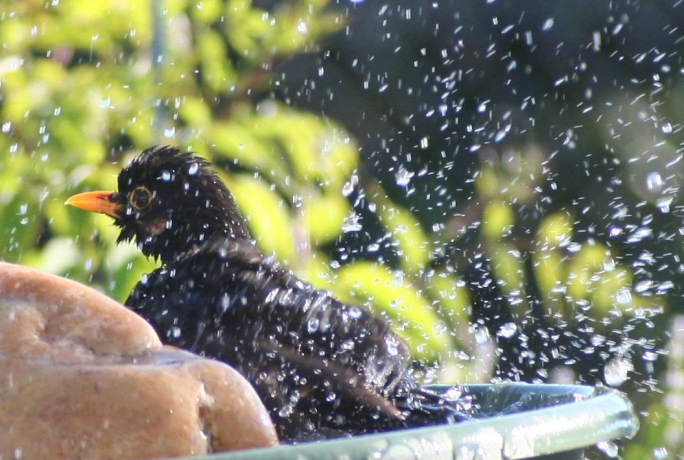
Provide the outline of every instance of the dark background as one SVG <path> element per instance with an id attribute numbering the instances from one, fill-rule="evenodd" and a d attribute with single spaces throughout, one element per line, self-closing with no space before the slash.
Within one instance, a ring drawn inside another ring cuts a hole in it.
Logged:
<path id="1" fill-rule="evenodd" d="M 675 285 L 667 293 L 671 313 L 681 310 L 681 218 L 678 211 L 682 165 L 677 159 L 682 149 L 682 48 L 684 44 L 684 7 L 678 2 L 556 2 L 510 1 L 477 2 L 396 0 L 388 2 L 337 2 L 348 18 L 348 27 L 324 43 L 320 52 L 297 57 L 273 69 L 281 89 L 276 96 L 295 106 L 324 114 L 342 122 L 359 139 L 364 168 L 381 182 L 392 198 L 408 207 L 428 230 L 438 223 L 447 226 L 443 257 L 436 262 L 452 264 L 467 275 L 470 289 L 475 293 L 475 315 L 494 332 L 509 320 L 507 299 L 488 280 L 493 276 L 487 264 L 473 264 L 481 247 L 478 232 L 479 209 L 487 199 L 474 189 L 474 178 L 484 161 L 512 161 L 505 152 L 514 150 L 540 166 L 531 197 L 516 200 L 515 244 L 524 248 L 541 218 L 553 211 L 566 210 L 573 215 L 576 241 L 598 240 L 609 246 L 621 262 L 633 267 L 636 281 L 650 280 L 653 293 L 664 281 Z M 524 332 L 500 343 L 504 358 L 499 375 L 530 380 L 545 376 L 539 370 L 574 360 L 579 380 L 600 381 L 607 355 L 615 356 L 615 345 L 638 336 L 643 339 L 631 349 L 636 354 L 661 346 L 665 337 L 653 333 L 652 320 L 608 325 L 607 344 L 593 347 L 585 324 L 556 328 L 536 309 Z M 354 234 L 338 242 L 338 253 L 380 239 L 371 214 L 357 198 L 356 206 L 365 217 L 365 234 Z M 519 359 L 520 350 L 532 348 L 551 357 L 552 348 L 561 351 L 545 362 Z M 413 173 L 409 186 L 396 183 L 400 166 Z M 641 379 L 649 379 L 651 370 L 638 359 L 634 362 Z M 535 305 L 535 280 L 530 276 L 528 294 Z M 450 223 L 467 231 L 449 233 Z M 666 209 L 658 205 L 663 199 L 671 204 Z"/>

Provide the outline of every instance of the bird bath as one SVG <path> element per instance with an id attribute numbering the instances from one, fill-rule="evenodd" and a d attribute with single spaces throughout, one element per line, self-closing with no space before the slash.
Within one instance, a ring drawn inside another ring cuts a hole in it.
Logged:
<path id="1" fill-rule="evenodd" d="M 601 443 L 635 435 L 640 424 L 630 402 L 622 393 L 606 388 L 570 385 L 544 385 L 517 383 L 500 384 L 463 386 L 479 405 L 478 413 L 482 418 L 453 425 L 432 426 L 335 440 L 244 451 L 192 458 L 210 460 L 304 459 L 411 459 L 415 458 L 444 459 L 521 459 L 526 458 L 581 459 L 585 448 Z M 446 386 L 432 386 L 433 389 L 444 390 Z"/>

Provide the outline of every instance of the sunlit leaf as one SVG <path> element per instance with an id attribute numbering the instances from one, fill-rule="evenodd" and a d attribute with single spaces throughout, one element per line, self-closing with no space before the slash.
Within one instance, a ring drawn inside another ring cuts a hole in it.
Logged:
<path id="1" fill-rule="evenodd" d="M 472 310 L 471 296 L 463 281 L 458 278 L 455 274 L 443 271 L 439 271 L 429 278 L 425 284 L 427 293 L 434 299 L 439 302 L 441 313 L 451 326 L 468 324 Z"/>
<path id="2" fill-rule="evenodd" d="M 348 215 L 350 207 L 346 199 L 340 195 L 334 194 L 312 196 L 304 202 L 303 216 L 306 222 L 309 237 L 314 244 L 319 245 L 325 244 L 338 237 L 341 233 L 341 228 L 345 218 Z"/>
<path id="3" fill-rule="evenodd" d="M 491 267 L 498 286 L 505 295 L 511 308 L 511 312 L 514 318 L 519 321 L 525 319 L 528 314 L 528 308 L 525 287 L 526 280 L 525 263 L 519 251 L 511 245 L 504 243 L 498 243 L 493 248 L 491 252 Z"/>
<path id="4" fill-rule="evenodd" d="M 337 285 L 339 290 L 346 290 L 359 300 L 370 303 L 376 313 L 384 312 L 393 322 L 394 326 L 408 341 L 417 358 L 432 360 L 448 354 L 453 348 L 452 340 L 445 326 L 429 302 L 406 281 L 386 267 L 368 262 L 356 262 L 343 267 L 338 271 Z"/>
<path id="5" fill-rule="evenodd" d="M 623 267 L 616 267 L 609 271 L 602 272 L 591 296 L 592 305 L 596 308 L 596 316 L 607 316 L 612 308 L 618 311 L 627 312 L 631 310 L 633 305 L 631 289 L 632 279 L 632 275 L 631 271 Z"/>
<path id="6" fill-rule="evenodd" d="M 310 258 L 306 260 L 306 266 L 304 270 L 299 270 L 297 274 L 319 289 L 326 290 L 330 290 L 334 288 L 335 281 L 334 278 L 334 274 L 330 266 L 330 260 L 326 255 L 319 251 L 314 251 Z"/>
<path id="7" fill-rule="evenodd" d="M 535 280 L 546 306 L 557 313 L 564 314 L 564 302 L 566 286 L 565 283 L 567 277 L 566 272 L 566 257 L 561 253 L 555 250 L 541 250 L 532 254 L 533 268 L 533 272 Z"/>
<path id="8" fill-rule="evenodd" d="M 219 20 L 222 12 L 222 2 L 219 0 L 203 0 L 190 7 L 191 13 L 194 19 L 200 24 L 207 24 Z"/>
<path id="9" fill-rule="evenodd" d="M 573 235 L 573 228 L 571 218 L 565 213 L 554 213 L 543 219 L 537 231 L 537 245 L 547 250 L 554 249 L 569 242 Z"/>
<path id="10" fill-rule="evenodd" d="M 271 174 L 277 174 L 282 177 L 287 176 L 287 170 L 284 163 L 284 157 L 276 150 L 274 145 L 257 136 L 254 130 L 244 126 L 240 123 L 229 121 L 224 122 L 216 122 L 206 135 L 211 144 L 213 144 L 218 154 L 225 158 L 233 161 L 242 167 L 261 172 L 265 175 Z"/>
<path id="11" fill-rule="evenodd" d="M 588 298 L 594 284 L 600 280 L 597 272 L 601 271 L 609 253 L 606 247 L 601 244 L 597 243 L 583 245 L 580 251 L 573 257 L 568 266 L 568 294 L 571 299 L 575 300 Z"/>
<path id="12" fill-rule="evenodd" d="M 203 80 L 208 86 L 212 90 L 220 93 L 228 91 L 236 84 L 237 78 L 234 71 L 225 58 L 227 54 L 227 49 L 220 35 L 212 29 L 208 29 L 201 32 L 197 39 L 198 41 L 198 47 L 202 68 L 202 76 Z"/>
<path id="13" fill-rule="evenodd" d="M 513 210 L 510 205 L 499 201 L 495 201 L 485 206 L 482 219 L 482 232 L 484 237 L 493 240 L 497 240 L 509 232 L 511 227 L 515 221 L 515 215 Z"/>
<path id="14" fill-rule="evenodd" d="M 189 97 L 184 100 L 180 110 L 181 115 L 188 125 L 195 127 L 199 127 L 210 126 L 212 122 L 212 117 L 211 108 L 201 99 L 194 97 Z"/>
<path id="15" fill-rule="evenodd" d="M 429 262 L 431 251 L 431 244 L 420 223 L 408 210 L 393 203 L 379 187 L 369 187 L 373 201 L 377 204 L 376 211 L 381 223 L 392 236 L 393 240 L 398 243 L 400 262 L 403 269 L 410 273 L 414 274 L 424 269 Z"/>
<path id="16" fill-rule="evenodd" d="M 295 260 L 295 254 L 293 238 L 292 216 L 286 203 L 265 183 L 245 175 L 236 175 L 229 178 L 228 184 L 235 197 L 238 207 L 244 216 L 260 247 L 267 254 L 274 253 L 278 259 L 286 262 Z M 258 206 L 253 205 L 258 202 Z"/>

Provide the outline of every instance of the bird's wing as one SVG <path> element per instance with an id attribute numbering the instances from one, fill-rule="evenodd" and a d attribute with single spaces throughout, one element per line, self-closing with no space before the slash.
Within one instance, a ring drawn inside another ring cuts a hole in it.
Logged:
<path id="1" fill-rule="evenodd" d="M 225 240 L 208 244 L 168 267 L 156 270 L 135 288 L 126 304 L 148 319 L 166 342 L 220 359 L 236 367 L 259 387 L 262 392 L 280 392 L 279 399 L 294 397 L 283 392 L 282 380 L 294 382 L 295 393 L 300 396 L 312 388 L 328 393 L 321 396 L 333 400 L 349 398 L 360 406 L 371 407 L 393 417 L 399 417 L 399 411 L 385 399 L 405 376 L 409 357 L 408 349 L 404 341 L 391 331 L 387 323 L 361 308 L 340 303 L 328 294 L 316 290 L 266 258 L 248 241 Z"/>

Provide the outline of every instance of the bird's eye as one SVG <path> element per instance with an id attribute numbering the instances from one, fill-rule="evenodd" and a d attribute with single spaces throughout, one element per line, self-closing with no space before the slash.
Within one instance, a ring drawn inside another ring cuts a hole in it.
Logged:
<path id="1" fill-rule="evenodd" d="M 134 189 L 129 198 L 129 202 L 133 208 L 137 210 L 141 210 L 149 206 L 152 200 L 152 194 L 146 187 L 142 186 Z"/>

